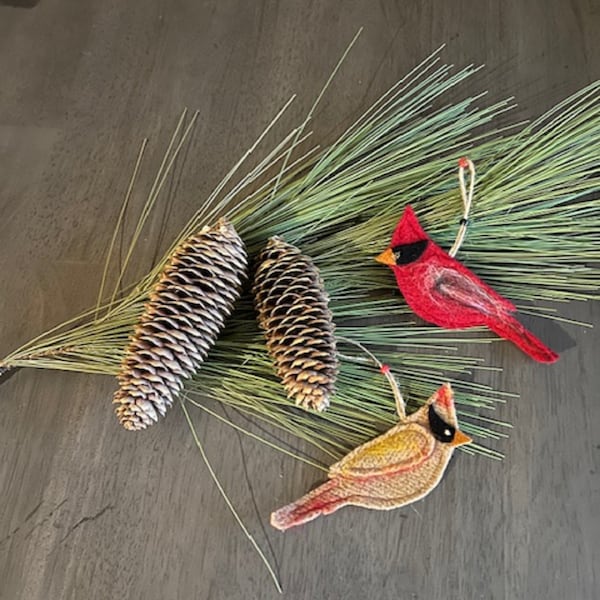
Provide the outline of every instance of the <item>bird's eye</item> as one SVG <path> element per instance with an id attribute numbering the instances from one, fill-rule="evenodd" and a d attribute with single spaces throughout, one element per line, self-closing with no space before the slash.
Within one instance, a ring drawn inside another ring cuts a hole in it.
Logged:
<path id="1" fill-rule="evenodd" d="M 427 239 L 410 243 L 397 245 L 392 248 L 395 260 L 397 266 L 404 265 L 414 262 L 419 259 L 424 252 L 428 244 L 428 240 Z"/>
<path id="2" fill-rule="evenodd" d="M 432 433 L 437 440 L 444 443 L 449 443 L 453 441 L 456 430 L 453 426 L 445 422 L 437 413 L 432 405 L 430 405 L 428 415 L 429 423 Z"/>

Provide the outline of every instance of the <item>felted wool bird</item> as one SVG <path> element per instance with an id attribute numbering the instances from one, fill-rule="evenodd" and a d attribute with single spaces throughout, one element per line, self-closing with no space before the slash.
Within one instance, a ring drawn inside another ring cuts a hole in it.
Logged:
<path id="1" fill-rule="evenodd" d="M 486 326 L 500 336 L 514 343 L 529 356 L 542 363 L 552 363 L 558 359 L 558 354 L 551 350 L 521 324 L 512 314 L 516 311 L 516 307 L 483 282 L 473 273 L 432 241 L 422 228 L 410 204 L 406 209 L 393 234 L 390 247 L 378 256 L 376 260 L 391 267 L 399 288 L 411 309 L 424 320 L 445 328 L 459 329 L 477 326 Z"/>
<path id="2" fill-rule="evenodd" d="M 456 447 L 471 442 L 470 438 L 458 429 L 453 393 L 450 384 L 443 384 L 423 406 L 409 416 L 400 415 L 400 422 L 387 432 L 355 449 L 328 470 L 329 480 L 293 503 L 278 510 L 271 515 L 271 525 L 280 530 L 285 530 L 312 520 L 321 515 L 327 515 L 346 505 L 352 505 L 383 510 L 389 510 L 406 505 L 422 498 L 431 492 L 440 481 Z"/>

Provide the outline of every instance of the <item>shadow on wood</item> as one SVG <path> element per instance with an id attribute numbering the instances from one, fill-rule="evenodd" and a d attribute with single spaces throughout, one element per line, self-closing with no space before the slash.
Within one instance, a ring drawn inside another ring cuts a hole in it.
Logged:
<path id="1" fill-rule="evenodd" d="M 33 8 L 38 4 L 40 0 L 0 0 L 0 6 L 8 6 L 18 8 Z"/>

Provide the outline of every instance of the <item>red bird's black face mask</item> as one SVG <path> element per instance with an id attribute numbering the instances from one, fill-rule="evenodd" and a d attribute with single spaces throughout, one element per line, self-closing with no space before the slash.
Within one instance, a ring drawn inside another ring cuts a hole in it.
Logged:
<path id="1" fill-rule="evenodd" d="M 510 301 L 502 297 L 473 273 L 432 241 L 423 229 L 411 207 L 407 206 L 393 234 L 390 247 L 377 257 L 378 261 L 390 266 L 395 275 L 397 284 L 408 304 L 415 313 L 424 320 L 445 328 L 458 329 L 479 326 L 486 326 L 502 337 L 513 342 L 522 350 L 536 360 L 548 363 L 554 362 L 559 357 L 525 328 L 512 314 L 517 309 Z"/>
<path id="2" fill-rule="evenodd" d="M 429 241 L 425 239 L 419 241 L 398 245 L 391 248 L 394 256 L 396 266 L 406 265 L 417 261 L 423 254 L 428 245 Z"/>

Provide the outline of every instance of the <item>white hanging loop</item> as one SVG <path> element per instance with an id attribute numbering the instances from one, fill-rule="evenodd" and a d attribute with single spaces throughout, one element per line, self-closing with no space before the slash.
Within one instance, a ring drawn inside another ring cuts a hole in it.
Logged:
<path id="1" fill-rule="evenodd" d="M 395 399 L 397 414 L 402 421 L 406 418 L 406 405 L 400 390 L 399 385 L 391 371 L 389 366 L 380 362 L 374 354 L 368 350 L 365 346 L 358 342 L 341 336 L 337 336 L 339 340 L 356 346 L 361 349 L 364 353 L 368 355 L 371 360 L 379 369 L 381 373 L 385 376 L 389 383 Z M 343 357 L 347 359 L 351 357 Z"/>
<path id="2" fill-rule="evenodd" d="M 475 183 L 475 170 L 474 163 L 469 159 L 464 157 L 459 160 L 459 166 L 458 177 L 460 190 L 463 203 L 463 216 L 460 221 L 460 227 L 453 245 L 448 254 L 453 257 L 457 254 L 464 240 L 468 226 L 469 220 L 469 216 L 472 203 Z M 468 188 L 465 179 L 465 170 L 469 171 L 470 178 Z"/>
<path id="3" fill-rule="evenodd" d="M 379 368 L 381 372 L 387 379 L 394 395 L 397 413 L 400 420 L 404 420 L 406 417 L 406 404 L 400 391 L 398 383 L 391 371 L 389 365 L 385 364 L 379 363 Z"/>

